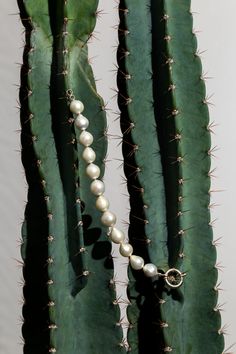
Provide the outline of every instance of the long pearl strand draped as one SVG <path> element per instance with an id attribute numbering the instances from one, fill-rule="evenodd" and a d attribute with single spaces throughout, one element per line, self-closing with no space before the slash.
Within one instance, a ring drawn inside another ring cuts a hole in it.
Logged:
<path id="1" fill-rule="evenodd" d="M 117 219 L 115 214 L 109 210 L 109 201 L 104 195 L 105 189 L 105 185 L 103 181 L 99 179 L 100 175 L 100 170 L 99 166 L 95 164 L 96 157 L 96 153 L 91 147 L 93 140 L 93 136 L 87 129 L 89 125 L 89 119 L 81 114 L 84 110 L 84 106 L 82 102 L 75 99 L 70 89 L 67 93 L 70 104 L 70 111 L 77 116 L 74 121 L 75 127 L 81 131 L 79 138 L 79 142 L 84 148 L 82 155 L 83 160 L 87 163 L 86 172 L 87 176 L 92 180 L 90 187 L 91 193 L 97 197 L 96 202 L 96 208 L 102 213 L 101 218 L 101 223 L 108 228 L 108 235 L 111 241 L 116 244 L 119 244 L 119 252 L 124 257 L 128 257 L 130 265 L 134 270 L 142 270 L 147 277 L 155 277 L 156 279 L 160 276 L 164 277 L 167 285 L 172 288 L 176 288 L 182 285 L 184 273 L 182 273 L 178 270 L 173 268 L 168 270 L 165 274 L 158 272 L 157 266 L 151 263 L 145 263 L 142 257 L 133 254 L 133 248 L 131 244 L 125 242 L 125 236 L 124 232 L 115 227 L 116 221 Z"/>

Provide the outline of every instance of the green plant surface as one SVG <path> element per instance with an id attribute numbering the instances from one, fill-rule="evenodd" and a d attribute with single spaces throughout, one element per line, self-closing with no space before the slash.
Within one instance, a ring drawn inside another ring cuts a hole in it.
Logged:
<path id="1" fill-rule="evenodd" d="M 164 297 L 164 302 L 161 307 L 162 319 L 167 324 L 164 328 L 164 334 L 167 349 L 175 353 L 184 354 L 198 354 L 202 352 L 206 354 L 221 354 L 224 347 L 224 339 L 221 330 L 221 321 L 220 314 L 216 307 L 218 297 L 217 280 L 216 249 L 214 244 L 210 212 L 211 143 L 208 106 L 204 81 L 202 79 L 202 67 L 198 52 L 196 36 L 193 31 L 193 19 L 190 9 L 191 1 L 179 0 L 177 5 L 173 0 L 151 1 L 153 44 L 153 63 L 155 108 L 163 166 L 166 194 L 169 261 L 169 266 L 177 268 L 186 273 L 183 285 L 179 289 L 167 292 Z"/>
<path id="2" fill-rule="evenodd" d="M 22 158 L 29 187 L 28 200 L 25 213 L 25 221 L 22 227 L 22 257 L 24 261 L 24 274 L 25 282 L 24 291 L 25 303 L 23 309 L 24 322 L 22 330 L 25 343 L 23 352 L 32 354 L 54 352 L 66 354 L 80 353 L 123 352 L 121 329 L 116 324 L 119 320 L 119 310 L 115 300 L 116 296 L 111 281 L 113 277 L 113 266 L 110 243 L 100 222 L 100 215 L 93 205 L 95 201 L 90 191 L 76 139 L 72 116 L 69 110 L 66 94 L 68 89 L 73 90 L 74 96 L 84 102 L 85 112 L 91 122 L 90 129 L 94 136 L 94 146 L 97 156 L 96 163 L 104 170 L 103 160 L 106 153 L 106 121 L 103 102 L 97 93 L 91 68 L 88 62 L 86 42 L 91 35 L 96 19 L 97 1 L 88 2 L 82 1 L 56 2 L 24 0 L 19 2 L 22 21 L 26 29 L 26 42 L 21 84 Z M 80 18 L 81 8 L 84 16 Z M 79 32 L 76 23 L 80 23 Z"/>
<path id="3" fill-rule="evenodd" d="M 134 254 L 143 257 L 146 263 L 153 263 L 165 273 L 168 268 L 167 232 L 166 222 L 165 192 L 159 143 L 155 118 L 154 106 L 152 72 L 152 46 L 150 1 L 120 1 L 119 12 L 120 17 L 119 36 L 118 61 L 119 66 L 118 77 L 119 97 L 118 101 L 121 112 L 121 128 L 123 132 L 123 144 L 124 168 L 127 179 L 131 210 L 130 212 L 129 239 L 134 248 Z M 159 323 L 159 313 L 160 309 L 159 298 L 161 292 L 156 288 L 162 289 L 159 282 L 153 282 L 145 277 L 142 271 L 133 271 L 129 270 L 129 279 L 128 294 L 131 303 L 128 307 L 128 317 L 130 324 L 128 335 L 129 348 L 134 353 L 156 353 L 161 347 L 162 340 Z"/>
<path id="4" fill-rule="evenodd" d="M 211 143 L 208 104 L 190 6 L 191 0 L 120 0 L 119 5 L 119 45 L 117 54 L 118 66 L 118 102 L 121 112 L 120 122 L 123 135 L 122 147 L 124 158 L 124 167 L 130 199 L 129 238 L 135 254 L 144 258 L 145 263 L 154 263 L 162 273 L 173 267 L 185 274 L 183 285 L 177 289 L 170 289 L 165 283 L 163 277 L 147 278 L 142 271 L 129 270 L 128 296 L 130 303 L 128 307 L 128 350 L 135 354 L 153 354 L 171 352 L 178 354 L 223 354 L 224 339 L 219 310 L 217 306 L 218 296 L 216 252 L 210 212 L 211 166 Z M 92 70 L 88 60 L 88 42 L 93 39 L 93 31 L 96 23 L 98 0 L 36 0 L 18 0 L 22 22 L 25 27 L 25 43 L 20 87 L 22 160 L 28 185 L 28 195 L 22 231 L 22 253 L 24 284 L 23 325 L 24 353 L 35 354 L 53 353 L 66 354 L 93 354 L 126 352 L 119 317 L 119 299 L 116 295 L 111 246 L 106 234 L 107 229 L 101 225 L 101 213 L 95 209 L 95 199 L 90 190 L 90 182 L 86 174 L 79 137 L 80 132 L 74 124 L 75 115 L 70 112 L 68 91 L 84 103 L 85 109 L 83 113 L 90 121 L 88 130 L 94 137 L 93 148 L 103 178 L 107 148 L 107 126 L 104 102 L 97 92 Z"/>

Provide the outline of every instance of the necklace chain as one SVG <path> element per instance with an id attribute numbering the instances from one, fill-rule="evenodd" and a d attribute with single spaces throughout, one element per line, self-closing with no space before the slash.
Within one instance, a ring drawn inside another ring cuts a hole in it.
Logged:
<path id="1" fill-rule="evenodd" d="M 84 148 L 82 155 L 83 160 L 87 163 L 86 170 L 86 174 L 92 181 L 90 185 L 90 189 L 93 195 L 97 196 L 96 203 L 96 208 L 102 213 L 101 218 L 101 222 L 104 226 L 108 227 L 108 231 L 107 235 L 112 242 L 119 245 L 119 251 L 121 256 L 129 258 L 130 265 L 135 271 L 143 270 L 145 276 L 156 280 L 160 277 L 163 277 L 167 286 L 171 288 L 177 288 L 181 286 L 183 282 L 183 279 L 186 274 L 175 268 L 171 268 L 166 271 L 166 273 L 162 273 L 158 271 L 157 266 L 151 263 L 145 263 L 143 258 L 133 254 L 133 248 L 131 244 L 125 241 L 125 233 L 115 227 L 116 221 L 116 215 L 109 210 L 109 201 L 104 195 L 105 189 L 105 185 L 103 181 L 99 179 L 100 173 L 100 167 L 94 163 L 96 159 L 96 152 L 90 147 L 93 142 L 93 136 L 87 129 L 89 125 L 89 119 L 81 114 L 84 110 L 84 106 L 82 102 L 78 100 L 76 100 L 72 90 L 67 90 L 66 94 L 69 104 L 70 110 L 76 117 L 74 121 L 75 128 L 80 130 L 81 132 L 79 136 L 79 142 Z"/>

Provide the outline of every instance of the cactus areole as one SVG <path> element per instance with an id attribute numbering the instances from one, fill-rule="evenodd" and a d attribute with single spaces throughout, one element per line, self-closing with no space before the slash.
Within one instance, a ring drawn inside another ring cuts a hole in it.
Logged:
<path id="1" fill-rule="evenodd" d="M 118 5 L 120 23 L 118 29 L 117 70 L 118 103 L 120 110 L 120 125 L 123 136 L 122 141 L 123 162 L 130 202 L 128 242 L 123 231 L 116 227 L 116 215 L 110 209 L 103 179 L 107 149 L 107 125 L 104 101 L 97 92 L 93 72 L 88 60 L 88 41 L 92 37 L 98 14 L 98 0 L 18 0 L 21 18 L 25 31 L 25 43 L 21 73 L 20 104 L 22 159 L 28 185 L 28 195 L 22 231 L 21 255 L 23 260 L 24 294 L 22 335 L 24 339 L 24 354 L 117 354 L 129 351 L 135 354 L 154 354 L 170 352 L 177 354 L 222 354 L 224 350 L 224 338 L 217 303 L 218 296 L 216 254 L 209 209 L 211 177 L 211 145 L 209 115 L 201 63 L 194 34 L 190 0 L 119 0 Z M 116 293 L 117 278 L 113 268 L 112 243 L 119 245 L 120 256 L 129 259 L 127 292 L 128 302 Z M 127 319 L 121 318 L 119 307 L 127 304 Z"/>

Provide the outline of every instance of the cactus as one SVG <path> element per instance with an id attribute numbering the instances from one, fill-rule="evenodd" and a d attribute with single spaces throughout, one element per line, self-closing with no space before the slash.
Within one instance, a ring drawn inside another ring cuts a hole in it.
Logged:
<path id="1" fill-rule="evenodd" d="M 22 159 L 28 184 L 28 197 L 22 229 L 22 249 L 24 288 L 23 322 L 24 353 L 99 354 L 121 353 L 127 350 L 139 354 L 173 352 L 177 354 L 200 354 L 221 354 L 224 349 L 224 340 L 217 303 L 218 296 L 216 254 L 209 211 L 210 195 L 210 167 L 211 149 L 209 116 L 200 60 L 198 55 L 196 38 L 192 30 L 191 0 L 155 0 L 120 0 L 119 9 L 120 14 L 117 79 L 121 129 L 123 133 L 124 170 L 126 175 L 131 207 L 130 215 L 129 238 L 135 255 L 142 257 L 145 263 L 155 264 L 159 272 L 153 277 L 146 277 L 145 272 L 129 268 L 128 296 L 130 303 L 127 310 L 129 325 L 127 346 L 122 337 L 117 296 L 115 292 L 111 243 L 107 237 L 107 229 L 101 224 L 101 215 L 95 205 L 96 199 L 91 192 L 78 128 L 69 104 L 77 98 L 83 102 L 85 115 L 89 120 L 89 131 L 92 135 L 97 164 L 103 177 L 105 156 L 107 150 L 105 109 L 103 99 L 98 95 L 88 56 L 87 44 L 92 35 L 96 21 L 98 0 L 60 0 L 56 1 L 38 0 L 18 0 L 22 22 L 25 27 L 25 44 L 20 88 Z"/>
<path id="2" fill-rule="evenodd" d="M 126 121 L 135 122 L 135 126 L 129 136 L 124 134 L 123 149 L 131 201 L 131 210 L 129 235 L 139 253 L 141 247 L 147 261 L 151 260 L 165 272 L 167 267 L 163 257 L 168 252 L 166 259 L 170 268 L 174 267 L 186 273 L 183 286 L 177 289 L 168 289 L 157 283 L 146 285 L 134 271 L 130 276 L 131 280 L 129 293 L 132 305 L 128 312 L 130 322 L 135 324 L 128 336 L 131 348 L 138 353 L 174 352 L 179 353 L 222 353 L 224 346 L 224 340 L 220 329 L 221 325 L 219 311 L 215 311 L 218 293 L 217 285 L 216 251 L 213 239 L 209 209 L 210 201 L 210 157 L 211 151 L 209 125 L 209 116 L 200 60 L 198 56 L 196 39 L 192 27 L 192 15 L 190 9 L 190 1 L 181 0 L 177 2 L 172 0 L 142 1 L 120 1 L 120 47 L 118 51 L 120 99 L 121 123 Z M 139 146 L 131 160 L 127 151 L 127 143 Z M 130 169 L 131 164 L 137 172 L 136 183 L 132 177 Z M 136 215 L 143 224 L 143 230 L 138 233 Z M 145 249 L 142 243 L 144 233 L 150 241 Z M 151 144 L 158 138 L 160 147 Z M 142 192 L 138 197 L 134 185 Z M 154 228 L 158 221 L 163 228 Z M 150 314 L 156 318 L 150 323 Z M 156 335 L 161 330 L 163 337 Z M 166 216 L 162 211 L 166 205 Z M 166 189 L 163 194 L 163 183 Z M 149 195 L 154 198 L 151 202 Z"/>
<path id="3" fill-rule="evenodd" d="M 121 329 L 114 324 L 120 319 L 113 286 L 110 282 L 113 276 L 110 244 L 107 240 L 105 231 L 99 223 L 100 214 L 95 209 L 92 196 L 84 174 L 84 168 L 77 145 L 73 122 L 66 99 L 67 90 L 72 89 L 86 104 L 86 113 L 92 121 L 90 127 L 94 136 L 94 145 L 101 170 L 104 170 L 103 160 L 106 152 L 106 125 L 103 100 L 97 94 L 92 73 L 87 56 L 87 42 L 95 24 L 97 1 L 71 1 L 67 4 L 62 1 L 52 2 L 28 0 L 19 2 L 22 20 L 26 30 L 26 41 L 22 71 L 20 96 L 21 106 L 22 138 L 22 158 L 29 186 L 28 199 L 22 231 L 23 240 L 22 249 L 22 257 L 24 261 L 23 273 L 25 278 L 23 315 L 24 319 L 22 330 L 25 343 L 24 353 L 72 353 L 121 352 L 118 343 L 122 342 Z M 78 23 L 82 11 L 84 21 Z M 99 329 L 103 334 L 99 336 Z"/>
<path id="4" fill-rule="evenodd" d="M 151 55 L 151 40 L 147 41 L 150 37 L 151 20 L 150 11 L 147 6 L 149 1 L 137 0 L 120 3 L 120 21 L 119 34 L 120 42 L 117 55 L 119 67 L 118 77 L 119 97 L 119 105 L 121 112 L 121 127 L 123 134 L 124 171 L 127 176 L 131 210 L 130 217 L 129 238 L 134 248 L 135 254 L 141 255 L 147 262 L 151 261 L 162 269 L 167 271 L 168 265 L 167 234 L 165 202 L 165 195 L 160 150 L 156 129 L 155 113 L 153 103 L 152 62 Z M 156 294 L 153 290 L 152 283 L 141 274 L 136 272 L 129 272 L 130 281 L 128 291 L 131 304 L 128 308 L 128 316 L 131 326 L 128 337 L 129 345 L 132 351 L 137 352 L 141 350 L 151 353 L 152 348 L 156 348 L 162 340 L 156 334 L 152 324 L 158 317 L 159 310 Z M 141 311 L 137 305 L 141 296 L 143 304 Z M 143 330 L 138 330 L 140 320 Z M 150 138 L 147 145 L 147 133 Z M 136 29 L 137 17 L 139 25 Z M 140 337 L 139 344 L 137 338 Z"/>

